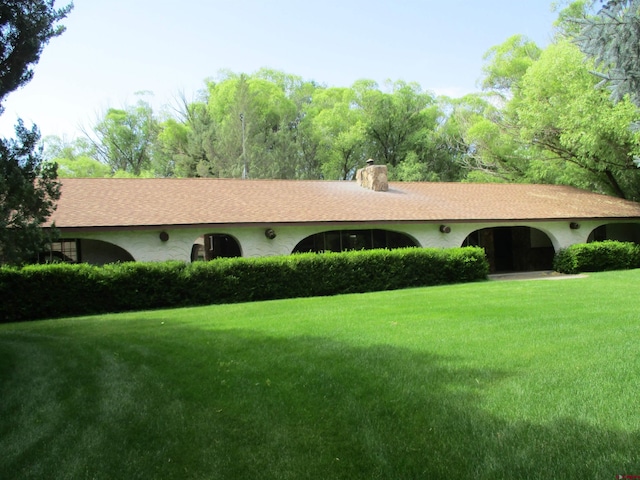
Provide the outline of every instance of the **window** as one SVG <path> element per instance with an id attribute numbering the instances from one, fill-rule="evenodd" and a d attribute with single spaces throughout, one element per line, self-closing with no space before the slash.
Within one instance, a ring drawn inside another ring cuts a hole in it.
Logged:
<path id="1" fill-rule="evenodd" d="M 63 239 L 52 243 L 51 243 L 46 251 L 41 253 L 39 256 L 39 263 L 53 263 L 58 262 L 73 263 L 77 263 L 81 261 L 80 248 L 80 242 L 76 239 Z"/>
<path id="2" fill-rule="evenodd" d="M 402 233 L 377 229 L 370 230 L 339 230 L 323 232 L 309 236 L 299 242 L 293 250 L 293 253 L 315 252 L 316 253 L 329 251 L 338 252 L 353 250 L 362 250 L 380 248 L 387 248 L 389 249 L 418 246 L 416 242 L 407 235 Z"/>

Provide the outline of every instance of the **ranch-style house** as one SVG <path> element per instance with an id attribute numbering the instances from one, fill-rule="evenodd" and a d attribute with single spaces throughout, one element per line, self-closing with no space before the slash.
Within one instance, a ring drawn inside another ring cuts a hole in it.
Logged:
<path id="1" fill-rule="evenodd" d="M 50 255 L 66 261 L 100 264 L 123 261 L 208 260 L 220 257 L 286 255 L 298 252 L 314 252 L 377 248 L 482 246 L 485 250 L 493 272 L 551 270 L 554 252 L 572 244 L 607 239 L 640 242 L 640 204 L 616 198 L 559 185 L 387 182 L 386 166 L 371 164 L 358 172 L 357 181 L 310 181 L 191 178 L 123 179 L 62 179 L 61 197 L 50 220 L 60 232 L 60 239 L 53 244 Z"/>

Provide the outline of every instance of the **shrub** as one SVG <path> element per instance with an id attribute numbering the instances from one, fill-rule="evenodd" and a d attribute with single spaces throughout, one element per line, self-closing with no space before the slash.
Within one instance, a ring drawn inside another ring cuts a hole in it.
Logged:
<path id="1" fill-rule="evenodd" d="M 640 268 L 640 246 L 634 243 L 614 241 L 603 241 L 584 244 L 576 244 L 557 252 L 554 258 L 554 269 L 561 273 L 573 274 L 583 272 L 594 272 Z"/>
<path id="2" fill-rule="evenodd" d="M 103 289 L 104 283 L 100 281 L 100 269 L 86 264 L 71 265 L 67 264 L 31 265 L 20 269 L 9 269 L 4 267 L 0 269 L 0 296 L 2 300 L 2 313 L 0 317 L 0 321 L 11 321 L 38 318 L 51 318 L 76 312 L 87 313 L 97 313 L 101 311 L 100 304 L 95 301 L 104 295 Z"/>
<path id="3" fill-rule="evenodd" d="M 4 322 L 45 318 L 185 306 L 365 292 L 480 280 L 486 279 L 489 267 L 482 249 L 475 247 L 450 249 L 422 249 L 374 250 L 318 254 L 300 254 L 277 257 L 245 258 L 223 258 L 212 261 L 187 264 L 178 262 L 139 263 L 135 262 L 98 266 L 59 264 L 30 266 L 22 268 L 0 268 L 0 295 L 3 299 L 0 321 Z"/>

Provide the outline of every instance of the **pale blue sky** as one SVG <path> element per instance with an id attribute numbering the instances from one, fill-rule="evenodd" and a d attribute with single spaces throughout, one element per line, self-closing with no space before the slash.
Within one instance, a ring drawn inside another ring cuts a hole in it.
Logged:
<path id="1" fill-rule="evenodd" d="M 39 126 L 43 135 L 77 136 L 79 126 L 91 127 L 98 116 L 110 107 L 118 108 L 135 102 L 134 92 L 145 90 L 154 92 L 154 105 L 170 104 L 180 91 L 190 99 L 204 86 L 205 78 L 215 78 L 219 71 L 227 69 L 237 73 L 252 73 L 262 67 L 277 69 L 329 86 L 350 86 L 358 79 L 373 79 L 381 85 L 388 79 L 417 82 L 424 90 L 454 96 L 476 91 L 484 52 L 515 34 L 525 34 L 543 47 L 550 41 L 555 13 L 551 11 L 552 0 L 329 0 L 318 2 L 297 0 L 74 0 L 75 6 L 65 23 L 67 31 L 46 46 L 32 81 L 5 101 L 6 111 L 0 118 L 0 136 L 13 136 L 13 127 L 18 117 Z M 66 2 L 57 0 L 55 5 L 62 6 Z"/>

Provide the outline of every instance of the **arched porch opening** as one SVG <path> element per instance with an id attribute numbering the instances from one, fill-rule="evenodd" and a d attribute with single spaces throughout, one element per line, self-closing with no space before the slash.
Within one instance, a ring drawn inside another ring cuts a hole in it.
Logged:
<path id="1" fill-rule="evenodd" d="M 91 239 L 62 239 L 51 243 L 47 251 L 40 254 L 38 260 L 42 263 L 58 262 L 75 263 L 86 263 L 94 265 L 102 265 L 113 263 L 134 261 L 133 257 L 128 251 L 117 245 L 106 241 Z"/>
<path id="2" fill-rule="evenodd" d="M 471 233 L 463 242 L 463 246 L 478 246 L 484 248 L 490 267 L 491 273 L 502 272 L 518 272 L 544 270 L 552 269 L 555 252 L 551 239 L 545 232 L 531 227 L 519 226 L 515 227 L 494 227 L 477 230 Z"/>
<path id="3" fill-rule="evenodd" d="M 589 236 L 587 241 L 588 243 L 596 241 L 613 240 L 624 242 L 632 242 L 640 244 L 640 224 L 636 223 L 613 223 L 599 226 L 592 231 Z"/>
<path id="4" fill-rule="evenodd" d="M 317 233 L 309 236 L 300 241 L 294 248 L 292 253 L 296 253 L 313 252 L 317 253 L 324 252 L 339 252 L 351 250 L 362 250 L 383 248 L 392 249 L 419 246 L 416 240 L 406 234 L 393 231 L 378 229 L 366 229 L 364 230 L 336 230 Z"/>
<path id="5" fill-rule="evenodd" d="M 236 239 L 230 235 L 224 234 L 206 234 L 197 238 L 192 247 L 191 256 L 191 261 L 208 261 L 216 258 L 233 257 L 238 257 L 242 256 L 240 245 Z"/>

